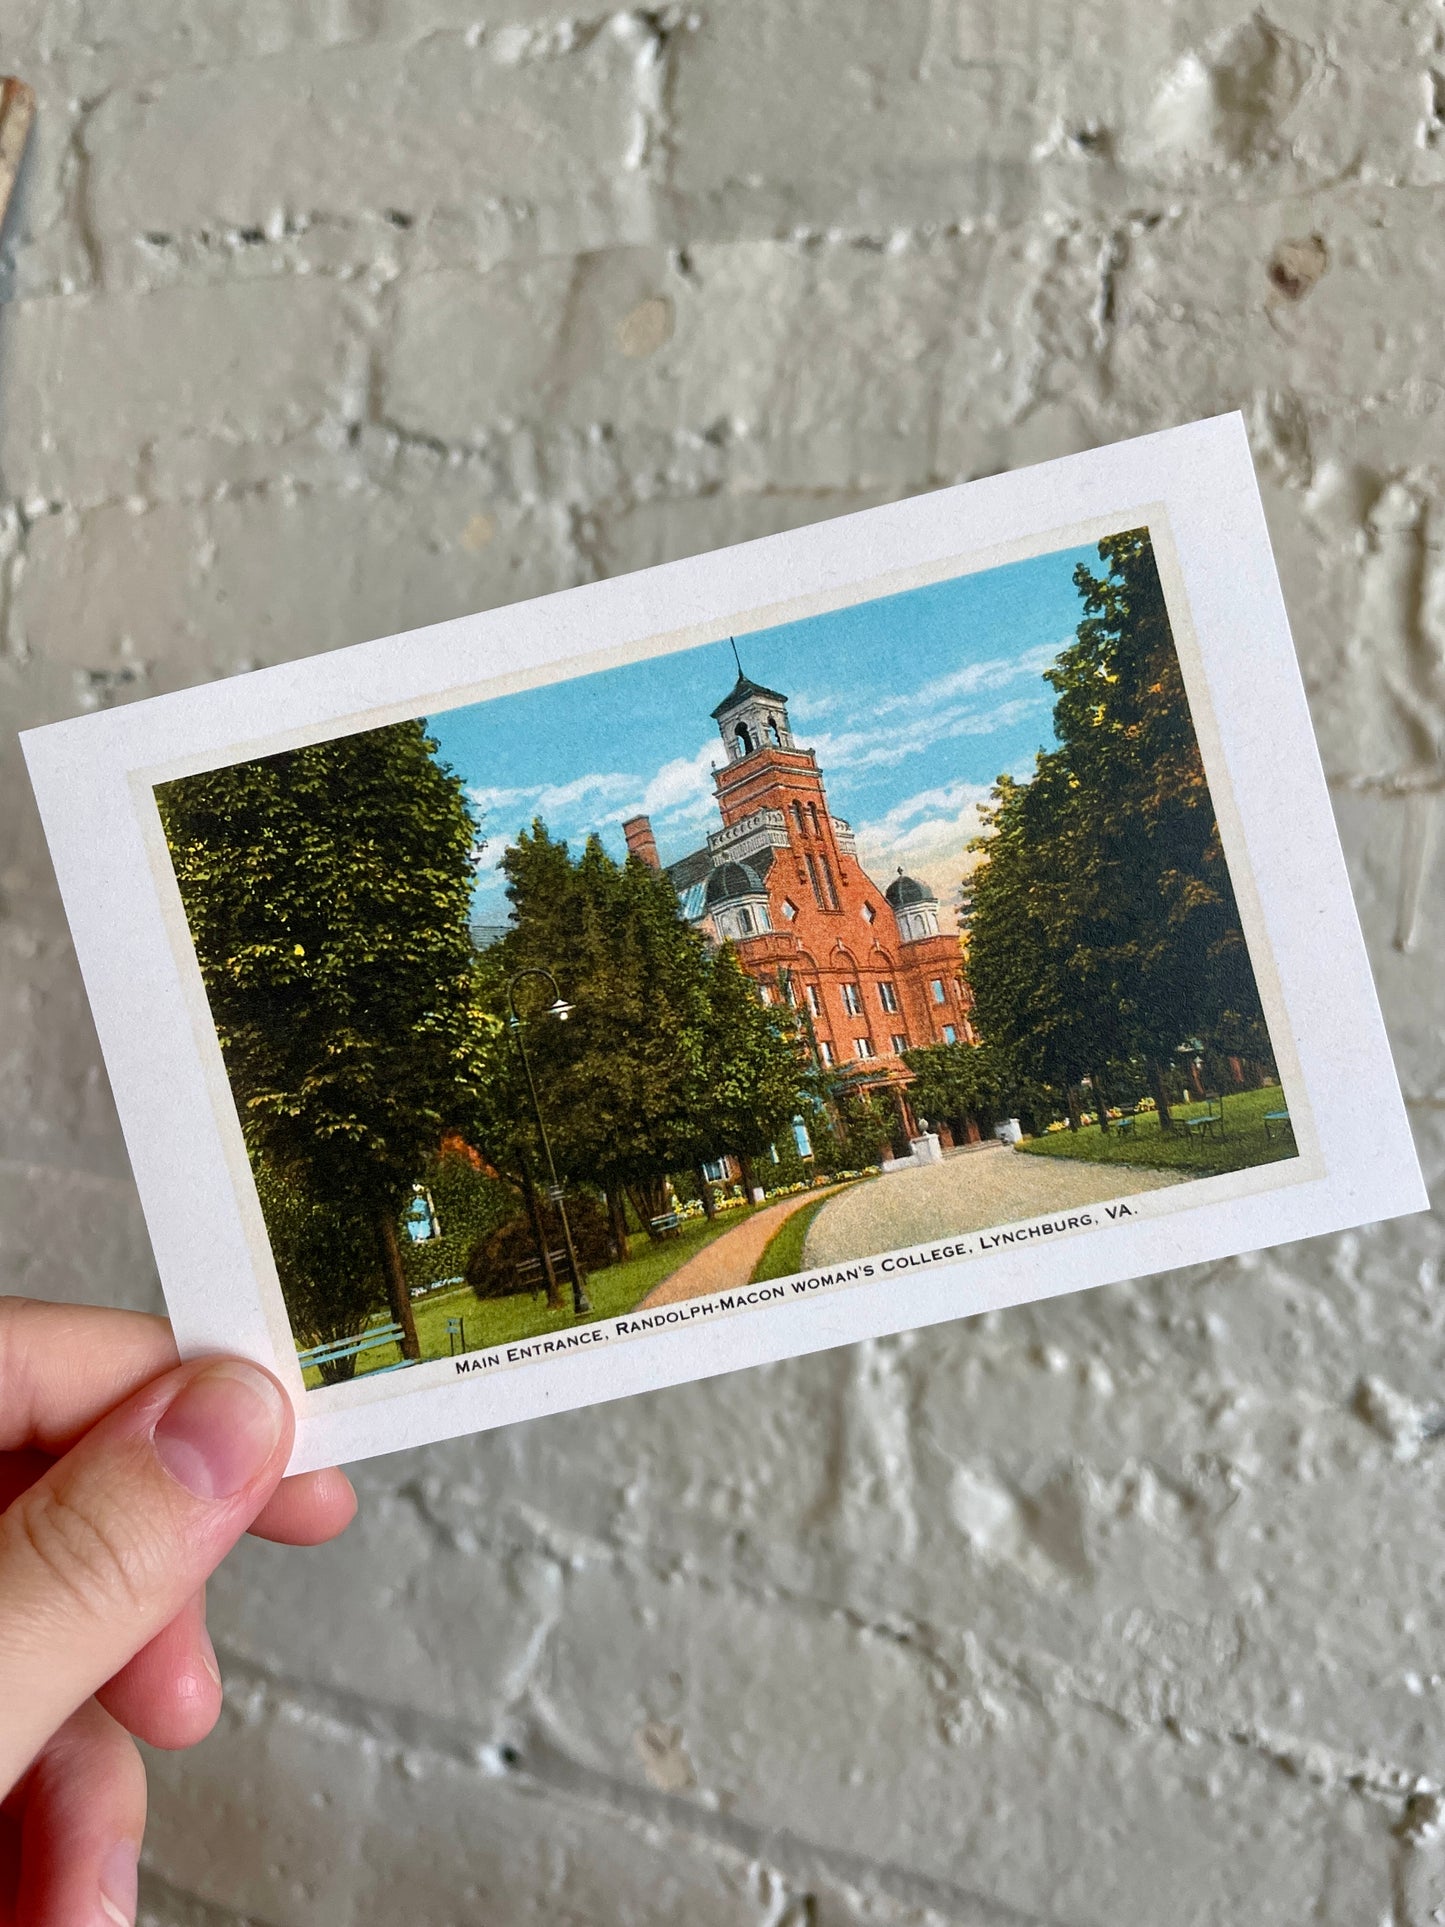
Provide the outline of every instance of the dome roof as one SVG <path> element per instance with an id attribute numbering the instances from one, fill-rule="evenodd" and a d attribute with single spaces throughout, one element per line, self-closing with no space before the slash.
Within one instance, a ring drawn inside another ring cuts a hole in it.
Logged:
<path id="1" fill-rule="evenodd" d="M 937 900 L 935 894 L 927 884 L 906 875 L 900 870 L 898 875 L 885 891 L 885 899 L 895 911 L 923 904 L 935 904 Z"/>
<path id="2" fill-rule="evenodd" d="M 748 864 L 740 861 L 729 861 L 713 870 L 707 882 L 705 897 L 706 906 L 710 909 L 722 903 L 748 897 L 765 896 L 765 887 L 757 872 Z"/>

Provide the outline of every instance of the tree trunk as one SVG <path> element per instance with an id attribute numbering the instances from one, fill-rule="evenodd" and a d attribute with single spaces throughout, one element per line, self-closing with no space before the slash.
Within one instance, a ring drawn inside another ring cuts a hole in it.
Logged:
<path id="1" fill-rule="evenodd" d="M 618 1263 L 625 1262 L 629 1254 L 628 1240 L 624 1202 L 620 1193 L 613 1186 L 604 1190 L 611 1234 Z"/>
<path id="2" fill-rule="evenodd" d="M 377 1219 L 377 1232 L 393 1318 L 402 1330 L 401 1349 L 404 1358 L 414 1361 L 420 1359 L 419 1344 L 409 1292 L 403 1268 L 394 1214 L 384 1210 Z"/>
<path id="3" fill-rule="evenodd" d="M 1149 1083 L 1156 1102 L 1160 1132 L 1169 1135 L 1173 1133 L 1174 1126 L 1169 1107 L 1170 1100 L 1162 1066 L 1152 1057 L 1147 1060 Z"/>
<path id="4" fill-rule="evenodd" d="M 1077 1132 L 1081 1127 L 1080 1112 L 1074 1085 L 1069 1081 L 1064 1088 L 1067 1115 L 1070 1132 Z"/>
<path id="5" fill-rule="evenodd" d="M 701 1198 L 706 1219 L 710 1222 L 716 1217 L 716 1200 L 710 1183 L 703 1169 L 700 1165 L 694 1172 L 701 1189 Z"/>
<path id="6" fill-rule="evenodd" d="M 1113 1127 L 1108 1115 L 1108 1104 L 1107 1095 L 1097 1074 L 1091 1072 L 1091 1085 L 1094 1097 L 1097 1120 L 1101 1132 L 1109 1132 Z"/>
<path id="7" fill-rule="evenodd" d="M 562 1309 L 563 1295 L 551 1257 L 545 1219 L 529 1167 L 524 1160 L 522 1167 L 523 1188 L 527 1211 L 545 1282 L 546 1300 L 549 1309 Z"/>
<path id="8" fill-rule="evenodd" d="M 751 1157 L 739 1154 L 737 1159 L 746 1202 L 753 1203 L 753 1195 L 756 1185 L 753 1163 Z"/>

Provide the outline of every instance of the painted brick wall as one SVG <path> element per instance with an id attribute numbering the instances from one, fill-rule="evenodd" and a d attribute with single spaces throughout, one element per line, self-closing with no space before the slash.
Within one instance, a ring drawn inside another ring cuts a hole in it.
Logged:
<path id="1" fill-rule="evenodd" d="M 146 1305 L 156 1294 L 121 1144 L 12 732 L 17 727 L 585 580 L 1235 405 L 1245 409 L 1368 935 L 1427 1164 L 1445 1166 L 1445 834 L 1436 837 L 1445 735 L 1445 246 L 1445 17 L 1434 0 L 1117 0 L 721 0 L 614 15 L 525 0 L 5 0 L 0 61 L 38 88 L 41 120 L 3 264 L 0 352 L 0 1221 L 4 1288 Z M 193 1756 L 155 1759 L 145 1914 L 158 1927 L 516 1924 L 580 1927 L 1426 1926 L 1444 1905 L 1445 1299 L 1440 1224 L 1421 1219 L 569 1416 L 368 1466 L 357 1530 L 319 1556 L 248 1546 L 212 1588 L 229 1704 L 218 1734 Z"/>

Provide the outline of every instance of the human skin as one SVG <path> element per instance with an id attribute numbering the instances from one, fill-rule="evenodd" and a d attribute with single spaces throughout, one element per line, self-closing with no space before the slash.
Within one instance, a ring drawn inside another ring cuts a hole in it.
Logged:
<path id="1" fill-rule="evenodd" d="M 335 1469 L 283 1479 L 295 1427 L 289 1399 L 273 1376 L 247 1361 L 213 1358 L 181 1364 L 166 1321 L 128 1312 L 51 1305 L 0 1295 L 0 1927 L 129 1927 L 135 1914 L 138 1852 L 145 1822 L 145 1777 L 135 1738 L 164 1749 L 191 1746 L 209 1733 L 221 1709 L 221 1680 L 205 1624 L 204 1582 L 243 1532 L 294 1546 L 321 1544 L 345 1530 L 357 1503 L 346 1476 Z"/>

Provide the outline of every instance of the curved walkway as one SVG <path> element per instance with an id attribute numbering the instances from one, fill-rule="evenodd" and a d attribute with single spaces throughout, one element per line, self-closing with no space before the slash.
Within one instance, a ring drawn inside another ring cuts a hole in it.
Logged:
<path id="1" fill-rule="evenodd" d="M 829 1195 L 837 1187 L 821 1187 L 795 1195 L 756 1212 L 710 1242 L 642 1299 L 637 1309 L 645 1309 L 701 1297 L 746 1285 L 771 1238 L 791 1214 Z"/>
<path id="2" fill-rule="evenodd" d="M 824 1206 L 808 1229 L 803 1251 L 803 1267 L 810 1269 L 990 1227 L 1025 1220 L 1187 1181 L 1195 1174 L 1034 1156 L 1001 1145 L 946 1158 L 942 1163 L 888 1174 L 854 1186 Z"/>

